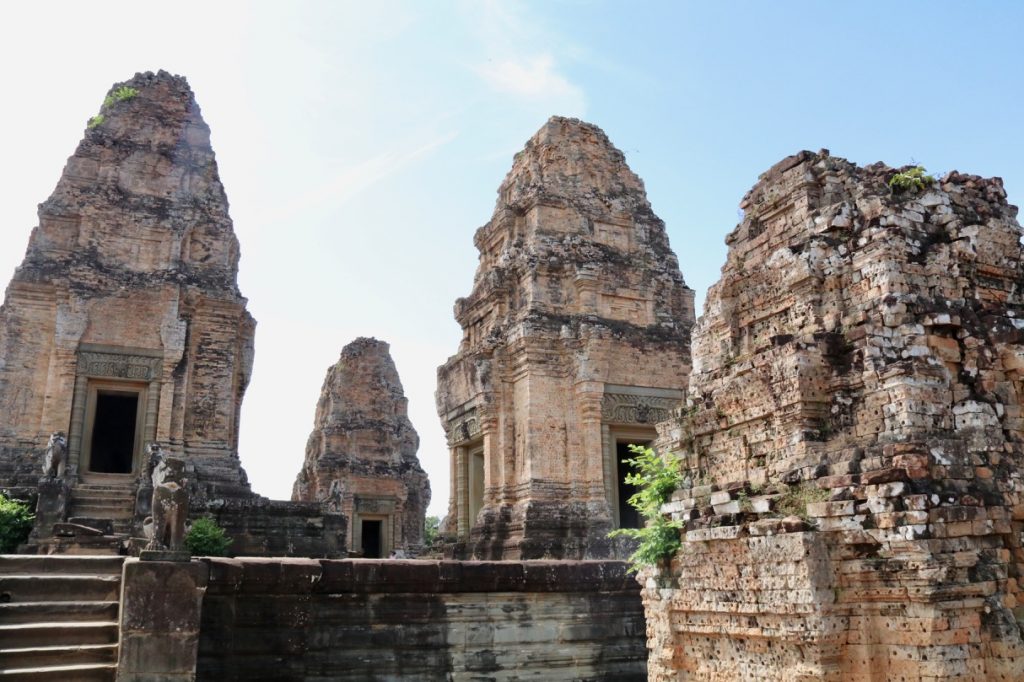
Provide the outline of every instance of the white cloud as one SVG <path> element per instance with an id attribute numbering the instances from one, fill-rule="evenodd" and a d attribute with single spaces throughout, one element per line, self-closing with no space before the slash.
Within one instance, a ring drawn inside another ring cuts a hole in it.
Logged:
<path id="1" fill-rule="evenodd" d="M 471 68 L 493 91 L 516 99 L 517 103 L 567 115 L 583 116 L 586 108 L 585 92 L 564 71 L 564 64 L 577 49 L 564 36 L 553 33 L 547 25 L 532 14 L 527 5 L 509 1 L 486 0 L 482 2 L 463 3 L 462 10 L 471 33 L 487 56 Z"/>
<path id="2" fill-rule="evenodd" d="M 582 110 L 585 102 L 583 91 L 556 70 L 555 60 L 549 53 L 506 59 L 495 62 L 490 62 L 476 70 L 492 88 L 497 91 L 535 100 L 554 100 L 563 102 L 574 111 Z"/>

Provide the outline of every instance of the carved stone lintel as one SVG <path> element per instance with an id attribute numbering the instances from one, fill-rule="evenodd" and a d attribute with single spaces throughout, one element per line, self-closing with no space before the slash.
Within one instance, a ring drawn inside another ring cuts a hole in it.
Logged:
<path id="1" fill-rule="evenodd" d="M 448 439 L 451 446 L 473 440 L 479 437 L 482 433 L 482 425 L 480 417 L 476 408 L 475 408 L 464 413 L 448 424 Z"/>
<path id="2" fill-rule="evenodd" d="M 679 399 L 655 396 L 634 395 L 619 393 L 605 393 L 602 402 L 602 419 L 605 423 L 624 424 L 654 424 L 666 420 L 670 417 L 672 409 L 677 406 Z"/>
<path id="3" fill-rule="evenodd" d="M 396 501 L 392 498 L 378 498 L 358 497 L 357 495 L 354 506 L 356 511 L 361 513 L 378 514 L 390 514 L 396 512 Z"/>
<path id="4" fill-rule="evenodd" d="M 157 378 L 162 364 L 162 359 L 158 357 L 121 353 L 89 351 L 81 351 L 78 355 L 78 374 L 84 376 L 114 378 L 150 382 Z"/>

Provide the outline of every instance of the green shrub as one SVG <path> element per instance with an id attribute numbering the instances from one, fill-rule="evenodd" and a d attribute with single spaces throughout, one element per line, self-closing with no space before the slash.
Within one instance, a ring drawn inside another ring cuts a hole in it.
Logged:
<path id="1" fill-rule="evenodd" d="M 121 86 L 114 91 L 111 96 L 115 102 L 120 102 L 132 99 L 133 98 L 138 95 L 138 90 L 129 86 Z"/>
<path id="2" fill-rule="evenodd" d="M 138 95 L 138 90 L 129 86 L 121 86 L 106 96 L 103 102 L 101 109 L 105 109 L 110 107 L 117 103 L 129 100 Z"/>
<path id="3" fill-rule="evenodd" d="M 892 192 L 895 194 L 920 191 L 935 183 L 935 179 L 933 176 L 926 174 L 926 169 L 922 166 L 916 166 L 906 171 L 897 173 L 889 180 L 888 185 Z"/>
<path id="4" fill-rule="evenodd" d="M 683 523 L 665 517 L 661 512 L 661 506 L 669 500 L 672 493 L 682 480 L 679 457 L 671 454 L 660 456 L 651 448 L 631 445 L 630 450 L 635 456 L 623 462 L 631 465 L 634 471 L 626 476 L 625 482 L 638 488 L 637 492 L 629 498 L 628 503 L 637 510 L 645 521 L 645 526 L 638 529 L 618 529 L 610 533 L 609 537 L 628 537 L 639 540 L 639 547 L 630 557 L 631 571 L 635 572 L 642 567 L 655 565 L 669 558 L 681 548 L 680 533 Z"/>
<path id="5" fill-rule="evenodd" d="M 193 522 L 185 538 L 185 544 L 189 552 L 194 556 L 226 556 L 232 541 L 226 534 L 223 528 L 218 525 L 215 520 L 209 517 L 202 517 Z"/>
<path id="6" fill-rule="evenodd" d="M 92 129 L 97 127 L 102 124 L 105 120 L 105 116 L 102 114 L 98 114 L 90 118 L 87 124 L 87 129 Z"/>
<path id="7" fill-rule="evenodd" d="M 427 547 L 432 547 L 438 538 L 440 519 L 436 516 L 428 516 L 425 518 L 424 539 L 424 545 Z"/>
<path id="8" fill-rule="evenodd" d="M 0 554 L 12 553 L 17 551 L 18 546 L 26 542 L 33 526 L 34 516 L 28 504 L 18 500 L 12 499 L 0 494 Z"/>

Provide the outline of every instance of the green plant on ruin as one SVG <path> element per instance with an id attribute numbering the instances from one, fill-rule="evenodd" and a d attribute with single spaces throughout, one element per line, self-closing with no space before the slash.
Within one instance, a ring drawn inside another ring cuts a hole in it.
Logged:
<path id="1" fill-rule="evenodd" d="M 105 121 L 105 112 L 118 103 L 126 101 L 136 97 L 139 93 L 138 89 L 128 86 L 120 86 L 105 97 L 101 107 L 101 112 L 88 120 L 87 129 L 92 129 L 97 127 Z"/>
<path id="2" fill-rule="evenodd" d="M 644 527 L 636 529 L 618 529 L 609 533 L 609 537 L 627 537 L 639 540 L 639 545 L 630 558 L 632 573 L 645 566 L 652 566 L 668 559 L 681 548 L 680 533 L 682 522 L 668 519 L 661 512 L 661 506 L 666 503 L 683 479 L 680 469 L 680 458 L 670 453 L 660 457 L 652 448 L 630 444 L 630 451 L 635 456 L 622 462 L 631 465 L 632 471 L 625 477 L 625 483 L 636 487 L 637 491 L 628 499 L 628 503 L 637 510 L 645 522 Z"/>
<path id="3" fill-rule="evenodd" d="M 804 520 L 808 520 L 807 507 L 810 503 L 827 501 L 830 494 L 828 490 L 820 488 L 813 483 L 806 482 L 790 486 L 783 495 L 775 500 L 774 511 L 782 516 L 797 516 Z"/>
<path id="4" fill-rule="evenodd" d="M 226 556 L 232 541 L 226 534 L 223 528 L 218 525 L 215 520 L 209 517 L 202 517 L 193 522 L 185 538 L 186 549 L 194 556 Z"/>
<path id="5" fill-rule="evenodd" d="M 895 194 L 900 194 L 908 192 L 918 192 L 935 183 L 935 178 L 926 173 L 926 169 L 922 166 L 916 166 L 908 170 L 896 173 L 889 181 L 888 185 L 891 191 Z"/>
<path id="6" fill-rule="evenodd" d="M 0 554 L 12 553 L 17 551 L 18 546 L 26 542 L 33 526 L 34 516 L 29 505 L 24 502 L 0 494 Z"/>
<path id="7" fill-rule="evenodd" d="M 102 108 L 108 108 L 117 103 L 129 100 L 138 95 L 138 90 L 129 86 L 120 86 L 105 97 Z"/>

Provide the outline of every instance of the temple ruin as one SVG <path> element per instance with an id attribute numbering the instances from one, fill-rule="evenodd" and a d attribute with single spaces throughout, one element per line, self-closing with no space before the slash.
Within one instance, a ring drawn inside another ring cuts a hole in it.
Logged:
<path id="1" fill-rule="evenodd" d="M 663 511 L 685 523 L 683 548 L 666 566 L 647 572 L 644 595 L 649 633 L 649 680 L 1019 680 L 1024 672 L 1018 581 L 1024 566 L 1021 538 L 1024 521 L 1022 385 L 1024 378 L 1024 310 L 1021 229 L 1000 180 L 955 173 L 901 191 L 888 185 L 899 170 L 877 164 L 862 168 L 822 151 L 789 157 L 766 172 L 742 202 L 743 220 L 728 237 L 729 256 L 693 334 L 693 366 L 686 407 L 660 426 L 660 448 L 684 455 L 686 482 Z"/>
<path id="2" fill-rule="evenodd" d="M 416 554 L 422 549 L 425 513 L 430 500 L 429 482 L 416 456 L 419 438 L 408 417 L 408 403 L 387 343 L 371 338 L 360 338 L 345 346 L 337 363 L 328 370 L 317 406 L 314 427 L 307 443 L 305 463 L 294 484 L 293 499 L 299 501 L 319 501 L 333 506 L 349 519 L 348 551 L 367 558 L 387 558 L 393 551 Z"/>
<path id="3" fill-rule="evenodd" d="M 253 364 L 254 321 L 236 284 L 239 250 L 206 124 L 185 79 L 162 72 L 142 74 L 111 88 L 99 114 L 93 118 L 51 196 L 39 207 L 39 224 L 31 234 L 26 255 L 8 288 L 0 319 L 0 488 L 32 494 L 43 472 L 43 455 L 52 434 L 60 433 L 67 446 L 59 481 L 46 484 L 38 538 L 47 539 L 50 521 L 77 521 L 70 527 L 91 528 L 115 544 L 139 533 L 149 503 L 147 445 L 157 444 L 187 461 L 191 496 L 197 509 L 212 504 L 239 538 L 238 549 L 260 550 L 243 539 L 246 535 L 279 536 L 323 521 L 315 507 L 273 505 L 253 494 L 238 457 L 238 414 Z M 267 514 L 275 519 L 278 528 L 256 528 Z M 301 551 L 322 552 L 300 540 Z M 55 538 L 48 551 L 59 550 L 61 539 Z M 288 552 L 283 540 L 272 551 Z"/>
<path id="4" fill-rule="evenodd" d="M 573 119 L 551 118 L 515 158 L 492 217 L 474 236 L 481 257 L 471 294 L 454 305 L 464 335 L 457 354 L 438 370 L 437 408 L 446 432 L 452 472 L 444 560 L 374 560 L 397 550 L 419 552 L 430 491 L 396 367 L 385 342 L 360 337 L 327 372 L 292 501 L 270 501 L 252 493 L 238 455 L 238 414 L 253 363 L 254 322 L 237 287 L 238 246 L 205 123 L 186 80 L 160 71 L 114 85 L 46 203 L 0 311 L 0 489 L 36 502 L 36 527 L 23 555 L 0 555 L 0 672 L 14 679 L 425 679 L 806 680 L 928 682 L 1024 679 L 1024 478 L 1024 232 L 999 180 L 952 172 L 936 180 L 917 168 L 861 167 L 823 151 L 798 153 L 771 167 L 744 198 L 722 272 L 695 324 L 692 297 L 640 181 L 599 128 Z M 678 523 L 682 548 L 633 577 L 616 557 L 629 548 L 607 539 L 608 531 L 641 523 L 626 502 L 624 460 L 632 443 L 681 457 L 681 483 L 660 511 Z M 191 558 L 183 546 L 189 518 L 212 516 L 231 536 L 233 558 Z"/>
<path id="5" fill-rule="evenodd" d="M 438 370 L 437 404 L 451 452 L 451 492 L 445 533 L 454 541 L 447 550 L 454 556 L 494 559 L 603 557 L 615 552 L 606 534 L 618 526 L 639 523 L 625 500 L 632 491 L 621 486 L 628 444 L 647 444 L 657 436 L 653 425 L 666 418 L 683 396 L 690 368 L 689 335 L 693 320 L 693 291 L 685 286 L 661 220 L 653 213 L 641 182 L 600 128 L 577 120 L 553 117 L 528 142 L 499 189 L 494 215 L 473 237 L 481 256 L 471 296 L 456 301 L 455 316 L 464 332 L 458 353 Z"/>

